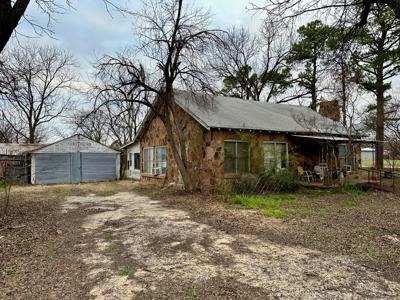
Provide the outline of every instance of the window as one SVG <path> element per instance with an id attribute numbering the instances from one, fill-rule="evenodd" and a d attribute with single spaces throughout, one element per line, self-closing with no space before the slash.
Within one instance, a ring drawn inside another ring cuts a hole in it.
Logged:
<path id="1" fill-rule="evenodd" d="M 152 174 L 153 164 L 153 149 L 155 148 L 145 148 L 144 151 L 144 173 L 151 174 Z"/>
<path id="2" fill-rule="evenodd" d="M 277 170 L 284 169 L 288 168 L 288 144 L 286 143 L 272 142 L 268 142 L 264 144 L 264 162 L 266 170 Z"/>
<path id="3" fill-rule="evenodd" d="M 161 175 L 166 174 L 167 166 L 166 150 L 166 146 L 158 146 L 160 147 L 144 148 L 144 173 L 156 175 Z"/>
<path id="4" fill-rule="evenodd" d="M 249 168 L 248 143 L 240 141 L 224 141 L 224 169 L 225 173 L 240 173 L 247 172 Z"/>
<path id="5" fill-rule="evenodd" d="M 132 153 L 129 153 L 128 164 L 129 167 L 132 167 Z"/>
<path id="6" fill-rule="evenodd" d="M 155 156 L 156 158 L 155 163 L 155 167 L 153 173 L 157 175 L 166 174 L 167 165 L 166 156 L 166 147 L 164 146 L 160 146 L 162 147 L 156 147 L 155 150 Z"/>
<path id="7" fill-rule="evenodd" d="M 136 170 L 140 170 L 140 154 L 138 153 L 134 153 L 134 169 Z"/>

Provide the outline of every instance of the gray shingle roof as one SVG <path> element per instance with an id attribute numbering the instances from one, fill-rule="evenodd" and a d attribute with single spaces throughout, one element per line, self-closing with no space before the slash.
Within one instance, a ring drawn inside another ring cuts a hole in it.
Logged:
<path id="1" fill-rule="evenodd" d="M 194 96 L 186 92 L 179 91 L 175 93 L 175 101 L 180 106 L 207 129 L 211 128 L 257 130 L 266 131 L 296 133 L 312 133 L 336 135 L 345 135 L 348 133 L 341 123 L 333 121 L 323 116 L 307 107 L 284 104 L 278 104 L 244 100 L 230 97 L 214 96 L 207 98 L 198 96 Z"/>

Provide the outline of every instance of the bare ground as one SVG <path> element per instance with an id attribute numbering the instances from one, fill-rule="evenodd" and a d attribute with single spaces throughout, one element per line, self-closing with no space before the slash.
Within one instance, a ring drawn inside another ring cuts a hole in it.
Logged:
<path id="1" fill-rule="evenodd" d="M 351 212 L 344 211 L 342 215 L 328 209 L 336 201 L 333 196 L 325 196 L 328 212 L 323 218 L 318 215 L 306 219 L 282 221 L 263 217 L 255 211 L 233 209 L 223 203 L 210 200 L 211 196 L 162 193 L 154 194 L 151 198 L 160 198 L 157 202 L 141 192 L 133 192 L 131 184 L 86 185 L 75 187 L 73 191 L 66 187 L 24 188 L 16 192 L 22 198 L 14 202 L 12 217 L 0 220 L 0 299 L 87 299 L 217 299 L 398 299 L 400 295 L 400 284 L 394 280 L 395 272 L 385 274 L 378 259 L 375 263 L 377 267 L 373 268 L 374 259 L 360 259 L 362 252 L 353 247 L 359 256 L 348 256 L 345 250 L 335 249 L 327 239 L 342 235 L 332 234 L 336 223 L 340 231 Z M 324 218 L 326 223 L 325 231 L 315 229 Z M 317 198 L 308 205 L 322 205 Z M 301 234 L 301 226 L 313 233 Z M 347 234 L 355 235 L 352 228 Z M 390 263 L 394 256 L 387 256 Z M 393 217 L 390 211 L 385 217 Z M 18 229 L 18 223 L 26 226 Z M 335 223 L 330 219 L 339 218 Z M 376 226 L 386 226 L 382 222 Z M 120 191 L 113 195 L 112 191 Z"/>

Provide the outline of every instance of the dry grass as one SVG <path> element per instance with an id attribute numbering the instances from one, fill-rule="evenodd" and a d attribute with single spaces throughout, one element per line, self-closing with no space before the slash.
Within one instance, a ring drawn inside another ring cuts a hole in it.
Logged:
<path id="1" fill-rule="evenodd" d="M 400 282 L 400 216 L 400 196 L 390 193 L 371 191 L 367 193 L 354 189 L 315 190 L 296 194 L 296 201 L 288 201 L 284 209 L 299 212 L 291 215 L 286 213 L 283 219 L 263 216 L 261 211 L 257 209 L 238 209 L 232 206 L 229 202 L 223 201 L 218 196 L 203 194 L 188 195 L 183 192 L 151 189 L 142 186 L 139 191 L 162 201 L 167 205 L 188 211 L 195 220 L 202 222 L 229 233 L 254 234 L 261 238 L 287 245 L 300 245 L 304 247 L 336 255 L 347 255 L 359 261 L 365 266 L 381 271 L 386 278 Z"/>

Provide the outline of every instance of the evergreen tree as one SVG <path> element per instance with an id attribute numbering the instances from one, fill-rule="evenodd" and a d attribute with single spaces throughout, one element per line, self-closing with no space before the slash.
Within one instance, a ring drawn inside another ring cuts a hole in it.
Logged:
<path id="1" fill-rule="evenodd" d="M 303 26 L 298 29 L 299 39 L 293 46 L 288 61 L 294 64 L 301 64 L 304 66 L 304 70 L 299 74 L 298 82 L 299 86 L 303 87 L 311 98 L 311 102 L 310 107 L 314 110 L 316 110 L 318 105 L 319 77 L 321 72 L 322 60 L 326 54 L 327 48 L 327 42 L 331 34 L 331 29 L 329 26 L 325 25 L 319 20 L 315 20 Z"/>
<path id="2" fill-rule="evenodd" d="M 385 135 L 385 108 L 390 99 L 388 92 L 391 88 L 391 79 L 399 73 L 400 69 L 400 20 L 397 19 L 393 11 L 382 6 L 382 9 L 374 11 L 371 16 L 371 20 L 360 32 L 357 38 L 360 45 L 359 50 L 354 52 L 353 59 L 356 66 L 357 76 L 357 81 L 365 90 L 373 93 L 376 98 L 376 102 L 370 106 L 370 110 L 374 111 L 376 115 L 375 129 L 376 135 L 376 139 L 378 142 L 376 152 L 376 168 L 383 169 L 383 143 Z"/>

